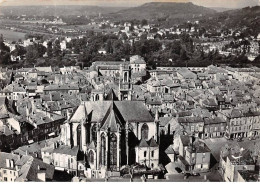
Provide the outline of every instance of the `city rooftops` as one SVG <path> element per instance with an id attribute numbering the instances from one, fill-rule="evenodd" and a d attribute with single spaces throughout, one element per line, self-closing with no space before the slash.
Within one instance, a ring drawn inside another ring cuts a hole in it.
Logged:
<path id="1" fill-rule="evenodd" d="M 199 117 L 180 117 L 182 118 L 178 118 L 178 122 L 181 123 L 185 123 L 183 124 L 190 123 L 195 123 L 204 122 L 203 118 Z"/>
<path id="2" fill-rule="evenodd" d="M 79 90 L 79 86 L 74 84 L 66 84 L 62 85 L 50 85 L 45 87 L 44 90 L 44 91 L 48 91 L 63 90 Z"/>
<path id="3" fill-rule="evenodd" d="M 223 118 L 219 117 L 214 117 L 216 118 L 204 118 L 204 121 L 205 125 L 216 124 L 226 123 L 226 122 Z"/>

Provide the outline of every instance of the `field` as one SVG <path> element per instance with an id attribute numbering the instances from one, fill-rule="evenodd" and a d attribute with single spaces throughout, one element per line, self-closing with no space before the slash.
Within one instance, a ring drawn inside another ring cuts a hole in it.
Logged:
<path id="1" fill-rule="evenodd" d="M 13 30 L 8 30 L 0 29 L 0 34 L 3 34 L 4 39 L 8 40 L 9 41 L 19 41 L 17 40 L 22 39 L 23 41 L 25 34 L 26 33 L 11 31 Z"/>

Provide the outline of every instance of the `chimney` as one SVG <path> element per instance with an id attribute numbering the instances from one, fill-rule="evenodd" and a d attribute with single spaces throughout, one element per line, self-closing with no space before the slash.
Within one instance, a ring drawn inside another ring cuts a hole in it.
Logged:
<path id="1" fill-rule="evenodd" d="M 14 168 L 14 160 L 10 160 L 10 168 Z"/>
<path id="2" fill-rule="evenodd" d="M 10 168 L 10 159 L 6 159 L 6 167 L 9 168 Z"/>

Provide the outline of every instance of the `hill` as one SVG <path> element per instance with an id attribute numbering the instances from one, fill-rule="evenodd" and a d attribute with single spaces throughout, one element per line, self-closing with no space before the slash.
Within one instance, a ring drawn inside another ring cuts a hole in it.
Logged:
<path id="1" fill-rule="evenodd" d="M 33 15 L 40 16 L 74 16 L 85 15 L 83 16 L 98 15 L 99 13 L 103 14 L 106 14 L 124 9 L 123 7 L 106 7 L 94 6 L 80 5 L 82 6 L 76 5 L 59 5 L 57 6 L 51 5 L 47 6 L 0 6 L 0 14 L 10 16 L 10 15 L 19 16 L 23 15 L 30 16 L 35 16 Z"/>
<path id="2" fill-rule="evenodd" d="M 173 19 L 186 20 L 195 17 L 204 16 L 202 15 L 212 14 L 216 13 L 216 11 L 211 9 L 200 6 L 195 5 L 192 3 L 185 3 L 163 2 L 150 2 L 152 3 L 147 3 L 140 6 L 118 11 L 119 12 L 109 14 L 108 16 L 115 19 L 121 19 L 130 20 L 135 19 L 140 20 L 145 19 L 149 20 L 166 19 Z"/>
<path id="3" fill-rule="evenodd" d="M 200 21 L 201 24 L 206 28 L 208 28 L 223 29 L 223 30 L 232 28 L 234 30 L 238 29 L 239 30 L 243 30 L 245 33 L 253 35 L 257 35 L 260 31 L 260 6 L 255 6 L 253 7 L 248 7 L 240 9 L 226 11 L 224 12 L 217 13 L 214 15 L 207 17 L 203 17 Z"/>
<path id="4" fill-rule="evenodd" d="M 222 12 L 230 10 L 233 10 L 231 8 L 217 7 L 207 7 L 209 8 L 217 11 L 218 12 Z"/>

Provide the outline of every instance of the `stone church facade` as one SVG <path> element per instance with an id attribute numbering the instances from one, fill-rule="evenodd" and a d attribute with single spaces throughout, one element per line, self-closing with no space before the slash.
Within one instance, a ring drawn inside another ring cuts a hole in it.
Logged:
<path id="1" fill-rule="evenodd" d="M 62 129 L 61 140 L 66 146 L 79 146 L 80 150 L 85 154 L 88 167 L 95 176 L 104 176 L 104 173 L 108 171 L 116 172 L 120 171 L 120 168 L 125 165 L 140 164 L 152 169 L 158 167 L 159 163 L 159 150 L 158 139 L 159 141 L 158 131 L 159 127 L 158 116 L 154 119 L 142 102 L 134 101 L 87 101 L 82 103 L 71 117 L 65 124 Z"/>

